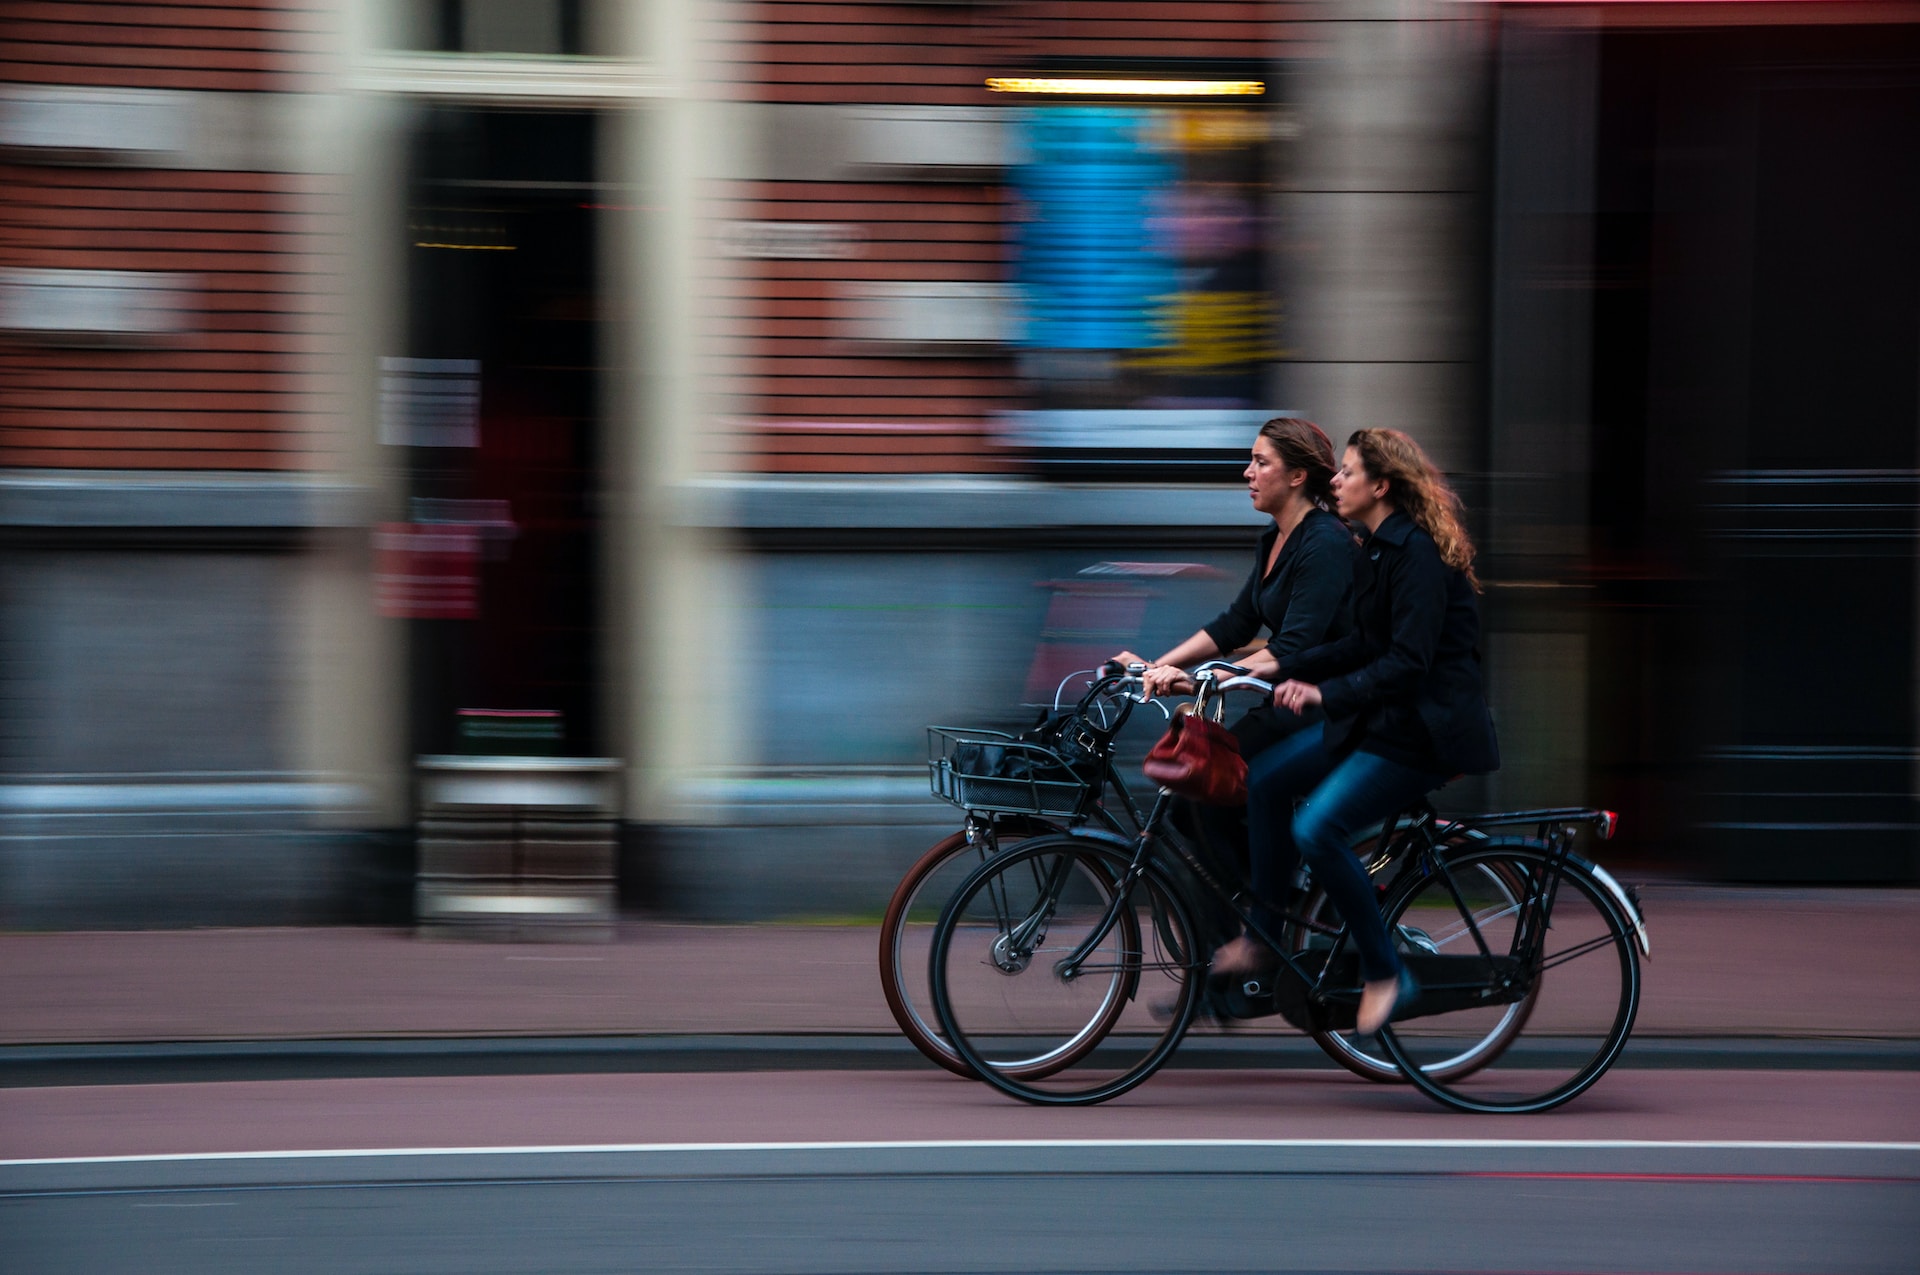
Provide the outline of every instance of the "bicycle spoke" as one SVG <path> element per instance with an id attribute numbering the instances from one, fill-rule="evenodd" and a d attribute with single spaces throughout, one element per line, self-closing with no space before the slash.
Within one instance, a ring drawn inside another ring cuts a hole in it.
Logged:
<path id="1" fill-rule="evenodd" d="M 1605 950 L 1612 947 L 1614 941 L 1611 935 L 1598 936 L 1572 947 L 1541 958 L 1538 970 L 1542 972 L 1566 963 L 1591 952 Z"/>
<path id="2" fill-rule="evenodd" d="M 1498 922 L 1517 915 L 1522 907 L 1518 902 L 1490 907 L 1471 915 L 1472 928 L 1483 932 Z M 1429 936 L 1438 947 L 1446 947 L 1463 937 L 1470 937 L 1472 932 L 1467 921 L 1463 921 L 1444 937 Z"/>
<path id="3" fill-rule="evenodd" d="M 1483 930 L 1475 918 L 1475 910 L 1467 902 L 1447 865 L 1437 856 L 1434 861 L 1436 878 L 1441 881 L 1452 900 L 1462 921 L 1462 929 L 1471 935 L 1482 956 L 1490 958 L 1493 951 L 1484 936 Z"/>
<path id="4" fill-rule="evenodd" d="M 1081 974 L 1090 974 L 1141 971 L 1192 973 L 1203 970 L 1205 966 L 1196 966 L 1190 963 L 1165 960 L 1156 961 L 1148 959 L 1107 964 L 1088 964 L 1081 967 Z"/>

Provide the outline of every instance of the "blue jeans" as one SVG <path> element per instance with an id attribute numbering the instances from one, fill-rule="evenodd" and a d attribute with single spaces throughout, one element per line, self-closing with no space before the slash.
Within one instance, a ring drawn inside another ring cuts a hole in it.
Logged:
<path id="1" fill-rule="evenodd" d="M 1447 776 L 1412 768 L 1373 754 L 1358 751 L 1339 758 L 1326 753 L 1323 725 L 1315 724 L 1257 754 L 1248 766 L 1248 816 L 1252 887 L 1257 900 L 1256 920 L 1272 934 L 1280 918 L 1271 905 L 1284 897 L 1302 857 L 1339 912 L 1354 940 L 1366 981 L 1397 977 L 1401 963 L 1387 932 L 1369 876 L 1348 849 L 1356 831 L 1399 812 L 1446 782 Z M 1296 812 L 1295 798 L 1304 798 Z"/>

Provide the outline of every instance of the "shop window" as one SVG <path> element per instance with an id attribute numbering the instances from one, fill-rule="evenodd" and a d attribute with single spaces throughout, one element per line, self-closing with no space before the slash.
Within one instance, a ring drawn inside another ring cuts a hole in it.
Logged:
<path id="1" fill-rule="evenodd" d="M 1131 76 L 1108 72 L 1101 76 L 1008 78 L 996 81 L 1016 104 L 1011 111 L 1019 367 L 1031 407 L 1013 425 L 1031 446 L 1059 461 L 1084 451 L 1088 463 L 1111 464 L 1119 452 L 1140 452 L 1158 468 L 1171 458 L 1243 452 L 1248 434 L 1270 413 L 1270 369 L 1278 357 L 1277 308 L 1270 274 L 1270 199 L 1284 117 L 1268 105 L 1266 81 L 1253 76 Z"/>
<path id="2" fill-rule="evenodd" d="M 485 54 L 576 55 L 590 52 L 583 19 L 584 0 L 405 0 L 393 10 L 397 25 L 394 35 L 397 47 L 439 52 Z"/>

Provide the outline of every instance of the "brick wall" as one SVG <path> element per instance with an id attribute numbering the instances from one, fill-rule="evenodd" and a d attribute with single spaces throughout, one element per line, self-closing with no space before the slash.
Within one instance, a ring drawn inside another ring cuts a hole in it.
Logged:
<path id="1" fill-rule="evenodd" d="M 193 0 L 189 3 L 96 3 L 79 0 L 11 0 L 0 8 L 0 82 L 40 84 L 243 91 L 294 91 L 310 87 L 302 55 L 314 49 L 332 21 L 327 7 L 296 3 L 261 3 L 257 0 Z"/>
<path id="2" fill-rule="evenodd" d="M 846 337 L 844 284 L 857 281 L 997 281 L 1004 273 L 1000 190 L 994 186 L 922 187 L 897 183 L 742 182 L 734 205 L 751 220 L 857 224 L 864 231 L 857 256 L 848 260 L 751 261 L 741 286 L 744 355 L 735 369 L 757 428 L 751 449 L 756 467 L 780 471 L 993 471 L 1007 462 L 982 447 L 983 416 L 1013 394 L 1013 369 L 1008 358 L 964 355 L 900 356 L 877 352 Z"/>
<path id="3" fill-rule="evenodd" d="M 43 163 L 27 150 L 0 157 L 0 270 L 80 269 L 166 272 L 188 280 L 181 330 L 107 348 L 46 344 L 0 333 L 0 464 L 21 466 L 270 469 L 307 464 L 300 365 L 332 284 L 311 266 L 329 250 L 301 221 L 327 198 L 323 183 L 273 172 Z M 896 350 L 848 335 L 847 292 L 863 283 L 933 281 L 993 286 L 1007 277 L 1005 194 L 991 173 L 970 181 L 859 180 L 842 173 L 820 180 L 746 180 L 718 193 L 733 217 L 853 225 L 860 249 L 841 260 L 742 260 L 726 286 L 737 340 L 730 355 L 749 436 L 741 452 L 750 468 L 795 471 L 994 471 L 1019 464 L 994 443 L 994 414 L 1020 403 L 1013 361 L 1002 349 Z M 1275 56 L 1288 0 L 1156 4 L 1034 0 L 1003 4 L 893 4 L 752 0 L 734 5 L 717 50 L 736 98 L 773 107 L 836 104 L 996 109 L 984 77 L 1066 56 L 1153 60 Z M 230 94 L 295 92 L 316 86 L 306 69 L 338 6 L 313 0 L 123 4 L 20 0 L 0 7 L 0 83 Z"/>
<path id="4" fill-rule="evenodd" d="M 776 472 L 973 472 L 1018 469 L 1021 458 L 996 443 L 993 415 L 1021 402 L 1013 360 L 1006 352 L 896 353 L 848 339 L 845 296 L 850 286 L 873 280 L 1005 281 L 1008 268 L 1006 200 L 997 176 L 984 174 L 975 183 L 766 180 L 738 183 L 723 192 L 732 215 L 751 220 L 838 223 L 855 226 L 860 250 L 845 260 L 741 262 L 730 304 L 741 347 L 734 364 L 747 424 L 739 453 L 744 468 Z M 1289 4 L 1281 0 L 1155 4 L 1070 0 L 944 5 L 764 1 L 736 6 L 737 20 L 719 54 L 734 95 L 743 101 L 800 107 L 834 103 L 995 109 L 1004 100 L 984 88 L 986 76 L 1064 57 L 1103 57 L 1160 63 L 1181 59 L 1263 59 L 1275 57 Z"/>
<path id="5" fill-rule="evenodd" d="M 735 7 L 740 21 L 723 56 L 745 100 L 802 103 L 860 102 L 911 105 L 982 105 L 992 98 L 982 83 L 989 73 L 1039 60 L 1064 57 L 1159 60 L 1209 58 L 1248 59 L 1274 55 L 1288 10 L 1297 6 L 1284 0 L 1173 0 L 1167 3 L 1097 0 L 1017 0 L 1007 3 L 912 4 L 818 3 L 807 0 L 764 0 Z"/>
<path id="6" fill-rule="evenodd" d="M 333 289 L 313 263 L 327 248 L 304 220 L 330 197 L 322 181 L 284 173 L 212 170 L 134 156 L 82 158 L 46 155 L 23 147 L 0 162 L 0 270 L 161 272 L 182 282 L 176 329 L 130 340 L 64 339 L 54 343 L 0 331 L 0 465 L 35 467 L 167 469 L 286 469 L 306 464 L 301 375 L 320 299 Z M 311 87 L 301 67 L 328 19 L 317 7 L 198 0 L 189 4 L 16 3 L 0 7 L 0 80 L 11 85 L 235 93 L 286 92 Z"/>

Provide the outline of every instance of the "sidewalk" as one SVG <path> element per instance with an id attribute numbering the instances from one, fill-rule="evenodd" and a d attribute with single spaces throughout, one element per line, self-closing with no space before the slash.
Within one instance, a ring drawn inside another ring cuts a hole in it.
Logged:
<path id="1" fill-rule="evenodd" d="M 408 931 L 353 928 L 0 934 L 0 1044 L 615 1035 L 876 1035 L 895 1031 L 878 986 L 875 928 L 860 926 L 700 926 L 634 921 L 612 943 L 588 946 L 420 941 Z M 1757 889 L 1655 884 L 1642 890 L 1652 944 L 1636 1037 L 1920 1040 L 1920 891 Z"/>

